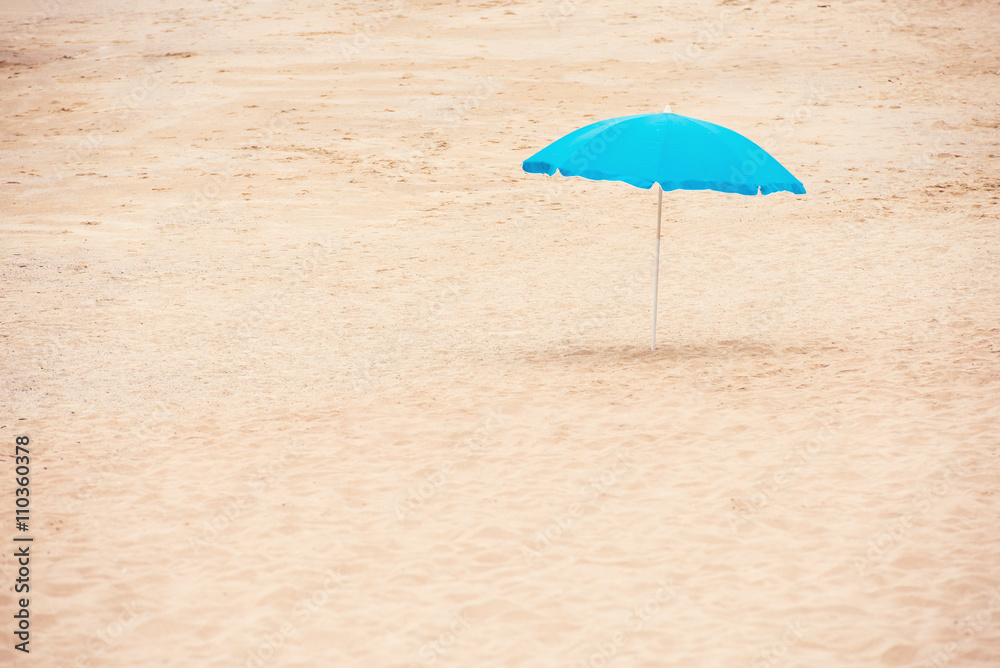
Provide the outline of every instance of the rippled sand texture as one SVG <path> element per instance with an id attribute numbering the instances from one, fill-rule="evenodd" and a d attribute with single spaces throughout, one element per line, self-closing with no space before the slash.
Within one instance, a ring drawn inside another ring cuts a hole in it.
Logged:
<path id="1" fill-rule="evenodd" d="M 6 461 L 16 433 L 32 437 L 32 655 L 20 655 L 5 630 L 0 659 L 21 666 L 381 666 L 870 668 L 874 666 L 1000 666 L 1000 230 L 1000 9 L 995 2 L 476 2 L 20 2 L 0 10 L 0 267 L 0 437 Z M 671 193 L 665 196 L 658 350 L 647 351 L 656 196 L 624 185 L 523 175 L 519 162 L 565 132 L 600 118 L 661 110 L 669 102 L 676 112 L 732 127 L 765 147 L 807 185 L 807 197 Z M 5 463 L 0 479 L 4 542 L 12 536 L 12 472 Z M 3 548 L 0 610 L 13 611 L 11 550 Z"/>

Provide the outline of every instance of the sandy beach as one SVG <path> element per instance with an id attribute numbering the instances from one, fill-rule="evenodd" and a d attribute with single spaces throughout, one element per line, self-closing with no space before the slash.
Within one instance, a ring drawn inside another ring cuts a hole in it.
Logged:
<path id="1" fill-rule="evenodd" d="M 996 668 L 1000 654 L 1000 6 L 995 1 L 627 2 L 604 0 L 439 2 L 13 0 L 0 7 L 0 453 L 2 665 L 47 667 L 379 667 Z M 622 184 L 524 174 L 520 162 L 567 132 L 603 118 L 660 111 L 667 103 L 678 113 L 729 127 L 768 149 L 809 191 L 756 197 L 685 191 L 664 194 L 657 351 L 648 350 L 657 193 Z M 30 437 L 30 531 L 15 528 L 15 437 Z M 15 537 L 31 535 L 31 594 L 16 594 Z M 14 648 L 20 597 L 30 596 L 30 655 Z"/>

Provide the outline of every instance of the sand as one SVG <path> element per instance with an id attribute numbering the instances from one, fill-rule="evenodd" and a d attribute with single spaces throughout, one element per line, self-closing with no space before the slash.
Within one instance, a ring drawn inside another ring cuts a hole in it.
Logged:
<path id="1" fill-rule="evenodd" d="M 996 666 L 1000 660 L 1000 261 L 997 218 L 1000 193 L 1000 7 L 994 2 L 566 2 L 392 3 L 257 2 L 23 2 L 1 9 L 0 438 L 6 463 L 17 435 L 30 435 L 32 452 L 31 655 L 13 650 L 13 462 L 0 473 L 3 527 L 0 663 L 38 666 L 466 666 L 763 667 Z M 656 194 L 624 185 L 523 174 L 520 161 L 568 131 L 604 117 L 659 111 L 663 108 L 730 127 L 761 144 L 806 184 L 808 196 L 665 195 L 657 351 L 648 350 Z"/>

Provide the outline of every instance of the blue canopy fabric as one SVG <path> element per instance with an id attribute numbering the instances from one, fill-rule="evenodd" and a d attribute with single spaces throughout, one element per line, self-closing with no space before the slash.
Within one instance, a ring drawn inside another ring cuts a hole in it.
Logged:
<path id="1" fill-rule="evenodd" d="M 758 145 L 734 131 L 712 123 L 671 113 L 656 113 L 627 116 L 603 120 L 571 132 L 524 161 L 522 167 L 525 172 L 552 175 L 558 172 L 565 176 L 578 176 L 593 180 L 621 181 L 645 189 L 657 184 L 664 190 L 710 190 L 748 195 L 767 194 L 782 191 L 805 195 L 803 184 Z"/>

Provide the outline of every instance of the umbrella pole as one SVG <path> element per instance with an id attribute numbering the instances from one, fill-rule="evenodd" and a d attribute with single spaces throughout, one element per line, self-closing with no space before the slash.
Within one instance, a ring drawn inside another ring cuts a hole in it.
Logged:
<path id="1" fill-rule="evenodd" d="M 658 299 L 658 275 L 661 229 L 662 199 L 662 187 L 658 186 L 658 201 L 657 230 L 655 248 L 654 277 L 654 287 L 652 317 L 651 351 L 655 351 L 657 309 Z"/>

